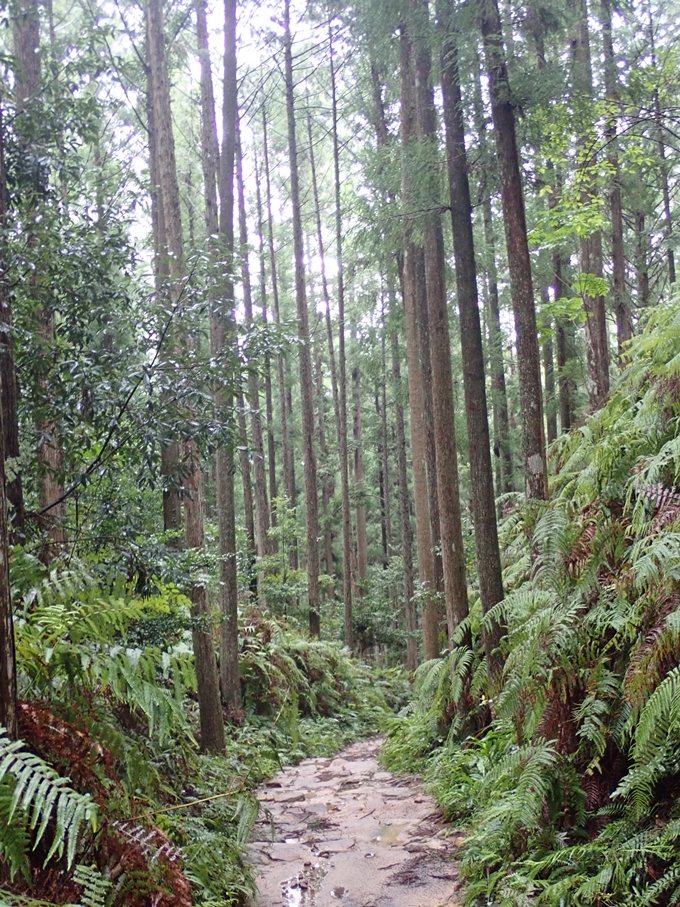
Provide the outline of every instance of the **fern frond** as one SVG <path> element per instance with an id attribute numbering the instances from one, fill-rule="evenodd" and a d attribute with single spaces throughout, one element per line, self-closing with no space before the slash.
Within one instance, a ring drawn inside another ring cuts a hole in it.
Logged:
<path id="1" fill-rule="evenodd" d="M 52 767 L 37 756 L 24 750 L 22 741 L 10 741 L 4 728 L 0 728 L 0 786 L 7 775 L 11 777 L 14 785 L 7 815 L 7 825 L 12 822 L 18 809 L 26 817 L 28 826 L 34 833 L 34 850 L 41 841 L 51 820 L 55 820 L 54 837 L 46 859 L 46 863 L 57 853 L 60 857 L 66 849 L 67 865 L 71 865 L 75 856 L 81 826 L 85 823 L 95 832 L 98 822 L 97 806 L 89 795 L 79 793 L 68 786 L 67 779 L 61 778 Z"/>

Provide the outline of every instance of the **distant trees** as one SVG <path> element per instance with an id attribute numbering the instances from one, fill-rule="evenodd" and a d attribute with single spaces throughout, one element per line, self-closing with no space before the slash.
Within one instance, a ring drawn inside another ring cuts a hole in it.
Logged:
<path id="1" fill-rule="evenodd" d="M 337 635 L 354 651 L 386 651 L 412 668 L 451 646 L 464 646 L 498 678 L 503 669 L 503 621 L 481 621 L 504 597 L 497 520 L 519 506 L 537 512 L 549 493 L 546 444 L 603 403 L 643 311 L 674 291 L 677 141 L 670 119 L 677 104 L 677 50 L 668 35 L 675 3 L 616 10 L 610 2 L 574 3 L 561 10 L 477 0 L 464 8 L 452 2 L 336 3 L 310 8 L 226 2 L 224 37 L 210 4 L 125 4 L 104 23 L 85 5 L 63 24 L 27 0 L 11 7 L 2 108 L 7 180 L 1 205 L 0 370 L 10 540 L 49 560 L 106 557 L 134 583 L 174 582 L 188 591 L 206 748 L 222 748 L 222 709 L 241 715 L 238 612 L 252 605 L 304 620 L 312 635 Z M 224 76 L 222 103 L 214 102 L 213 67 Z M 259 50 L 261 62 L 239 52 L 245 43 Z"/>

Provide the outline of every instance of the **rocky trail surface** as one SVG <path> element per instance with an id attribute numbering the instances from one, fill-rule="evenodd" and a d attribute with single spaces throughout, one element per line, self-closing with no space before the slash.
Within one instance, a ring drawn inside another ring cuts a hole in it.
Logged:
<path id="1" fill-rule="evenodd" d="M 255 867 L 260 907 L 449 907 L 457 905 L 457 866 L 452 857 L 459 840 L 444 829 L 433 799 L 425 794 L 421 782 L 411 777 L 399 777 L 381 769 L 376 759 L 382 740 L 376 738 L 354 744 L 334 757 L 309 759 L 278 774 L 259 791 L 260 813 L 248 850 L 248 858 Z"/>

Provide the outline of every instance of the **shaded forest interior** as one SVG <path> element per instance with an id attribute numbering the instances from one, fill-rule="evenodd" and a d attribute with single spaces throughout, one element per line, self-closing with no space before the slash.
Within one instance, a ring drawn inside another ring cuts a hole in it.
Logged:
<path id="1" fill-rule="evenodd" d="M 680 898 L 677 815 L 680 642 L 680 338 L 676 280 L 680 6 L 673 0 L 530 0 L 250 2 L 13 0 L 4 10 L 0 153 L 0 725 L 0 888 L 11 904 L 25 896 L 56 903 L 210 905 L 245 902 L 251 882 L 239 856 L 258 809 L 251 789 L 280 765 L 389 726 L 385 760 L 395 769 L 424 772 L 451 821 L 470 829 L 462 853 L 470 904 L 673 904 Z"/>

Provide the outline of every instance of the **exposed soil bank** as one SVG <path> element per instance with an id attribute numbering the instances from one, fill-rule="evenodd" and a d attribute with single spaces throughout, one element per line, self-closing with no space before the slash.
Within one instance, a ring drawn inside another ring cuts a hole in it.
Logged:
<path id="1" fill-rule="evenodd" d="M 261 811 L 247 855 L 256 868 L 260 907 L 454 907 L 458 902 L 456 896 L 458 871 L 451 855 L 460 839 L 446 836 L 433 800 L 426 794 L 417 778 L 395 776 L 381 769 L 376 759 L 382 740 L 375 738 L 355 744 L 331 759 L 310 759 L 280 773 L 259 791 Z"/>

